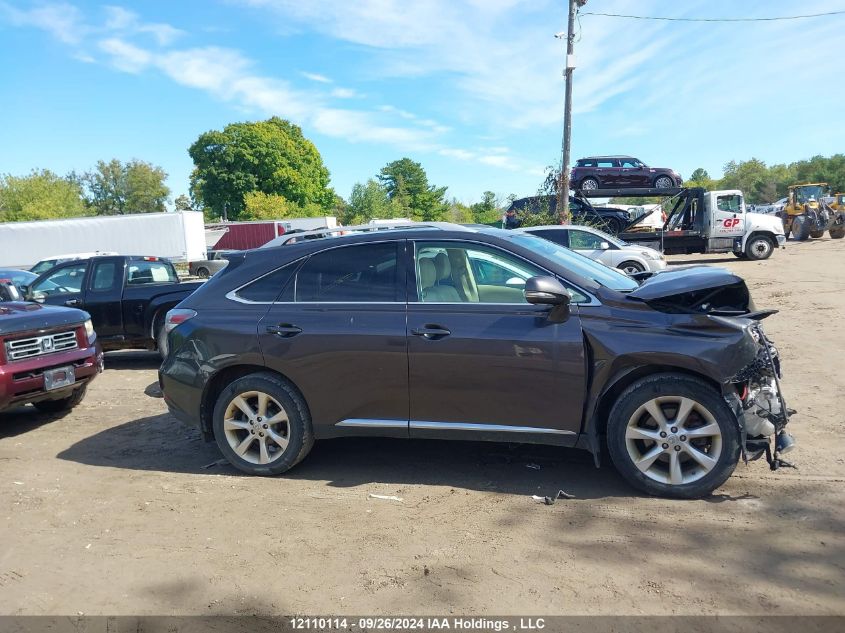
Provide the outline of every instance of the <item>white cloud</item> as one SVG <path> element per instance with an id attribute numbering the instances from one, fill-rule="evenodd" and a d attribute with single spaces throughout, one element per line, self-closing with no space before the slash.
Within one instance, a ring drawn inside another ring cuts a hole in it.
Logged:
<path id="1" fill-rule="evenodd" d="M 344 99 L 348 99 L 355 98 L 359 96 L 358 92 L 352 89 L 339 87 L 332 90 L 330 94 L 336 98 Z"/>
<path id="2" fill-rule="evenodd" d="M 474 159 L 476 155 L 472 152 L 463 149 L 451 148 L 444 148 L 437 151 L 441 156 L 456 158 L 460 160 L 469 160 Z"/>
<path id="3" fill-rule="evenodd" d="M 109 32 L 124 34 L 151 34 L 159 45 L 165 46 L 171 43 L 184 34 L 184 31 L 165 23 L 143 22 L 137 13 L 119 6 L 105 6 L 103 9 L 106 16 L 106 20 L 103 29 Z"/>
<path id="4" fill-rule="evenodd" d="M 77 44 L 84 38 L 89 29 L 85 25 L 80 11 L 74 6 L 63 2 L 38 6 L 27 10 L 21 10 L 4 2 L 0 2 L 0 15 L 4 16 L 7 21 L 16 26 L 31 26 L 47 31 L 60 41 L 67 44 Z"/>
<path id="5" fill-rule="evenodd" d="M 152 60 L 152 56 L 149 52 L 117 38 L 109 38 L 99 42 L 99 48 L 110 57 L 112 65 L 119 70 L 130 73 L 136 74 L 146 69 L 150 64 Z"/>
<path id="6" fill-rule="evenodd" d="M 321 74 L 303 71 L 299 73 L 307 79 L 315 82 L 322 83 L 332 83 L 332 79 L 329 78 Z"/>

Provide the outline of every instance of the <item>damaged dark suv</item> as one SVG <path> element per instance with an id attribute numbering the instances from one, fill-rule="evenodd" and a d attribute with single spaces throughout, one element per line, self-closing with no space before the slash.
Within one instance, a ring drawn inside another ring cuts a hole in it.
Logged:
<path id="1" fill-rule="evenodd" d="M 198 426 L 236 468 L 256 475 L 273 475 L 288 471 L 307 455 L 316 439 L 359 435 L 540 443 L 587 448 L 598 463 L 604 443 L 618 471 L 633 485 L 650 494 L 689 498 L 707 495 L 726 481 L 741 457 L 750 460 L 766 455 L 775 468 L 793 440 L 785 431 L 789 413 L 779 387 L 780 357 L 758 322 L 772 312 L 756 312 L 744 281 L 720 268 L 692 267 L 659 273 L 641 282 L 540 238 L 495 229 L 425 224 L 377 230 L 338 229 L 344 236 L 325 231 L 315 239 L 232 255 L 229 265 L 167 315 L 170 351 L 160 371 L 160 385 L 173 415 Z"/>

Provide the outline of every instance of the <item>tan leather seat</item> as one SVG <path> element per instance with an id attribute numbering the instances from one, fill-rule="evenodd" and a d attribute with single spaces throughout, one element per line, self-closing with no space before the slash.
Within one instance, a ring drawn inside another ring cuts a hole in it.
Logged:
<path id="1" fill-rule="evenodd" d="M 440 286 L 436 284 L 439 280 L 438 269 L 434 260 L 430 258 L 424 258 L 419 260 L 419 265 L 420 283 L 422 291 L 422 300 L 425 302 L 462 302 L 455 288 L 448 286 Z"/>
<path id="2" fill-rule="evenodd" d="M 451 274 L 451 264 L 448 255 L 442 252 L 436 255 L 434 259 L 437 283 L 435 290 L 437 297 L 436 301 L 445 302 L 461 302 L 461 299 L 453 284 L 454 283 Z"/>

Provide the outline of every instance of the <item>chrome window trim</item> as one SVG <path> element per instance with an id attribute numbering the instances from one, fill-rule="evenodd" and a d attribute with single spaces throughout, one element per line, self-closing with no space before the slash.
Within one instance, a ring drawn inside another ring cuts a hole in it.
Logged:
<path id="1" fill-rule="evenodd" d="M 477 244 L 500 251 L 525 262 L 564 282 L 574 288 L 587 297 L 589 301 L 573 301 L 571 305 L 584 306 L 598 306 L 603 304 L 591 293 L 558 274 L 516 253 L 504 249 L 499 246 L 480 241 L 461 238 L 442 238 L 438 240 L 418 240 L 414 237 L 409 239 L 413 244 L 413 269 L 416 277 L 417 249 L 417 241 L 424 242 L 452 242 Z M 424 302 L 419 300 L 414 302 L 408 301 L 409 305 L 419 304 L 424 305 L 507 305 L 511 306 L 532 305 L 526 302 L 514 303 L 492 303 L 470 302 Z"/>
<path id="2" fill-rule="evenodd" d="M 543 427 L 529 427 L 494 424 L 472 423 L 446 422 L 420 421 L 413 420 L 409 424 L 409 429 L 426 430 L 442 430 L 465 431 L 488 432 L 526 433 L 543 434 L 566 435 L 578 435 L 574 431 L 547 428 Z"/>

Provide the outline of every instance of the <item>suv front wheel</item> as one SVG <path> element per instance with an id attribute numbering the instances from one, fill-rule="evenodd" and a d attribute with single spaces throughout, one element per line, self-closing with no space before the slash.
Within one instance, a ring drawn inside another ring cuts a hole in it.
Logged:
<path id="1" fill-rule="evenodd" d="M 607 443 L 612 460 L 617 469 L 632 485 L 649 494 L 680 498 L 697 498 L 710 494 L 730 477 L 739 459 L 740 449 L 738 425 L 733 414 L 719 392 L 702 380 L 682 374 L 657 374 L 640 379 L 626 389 L 614 405 L 609 418 L 607 430 Z"/>
<path id="2" fill-rule="evenodd" d="M 309 453 L 314 441 L 309 412 L 304 401 L 295 389 L 279 376 L 268 372 L 262 372 L 238 378 L 223 390 L 217 400 L 213 415 L 213 434 L 222 453 L 234 467 L 248 474 L 261 475 L 275 475 L 285 472 L 301 461 Z"/>

